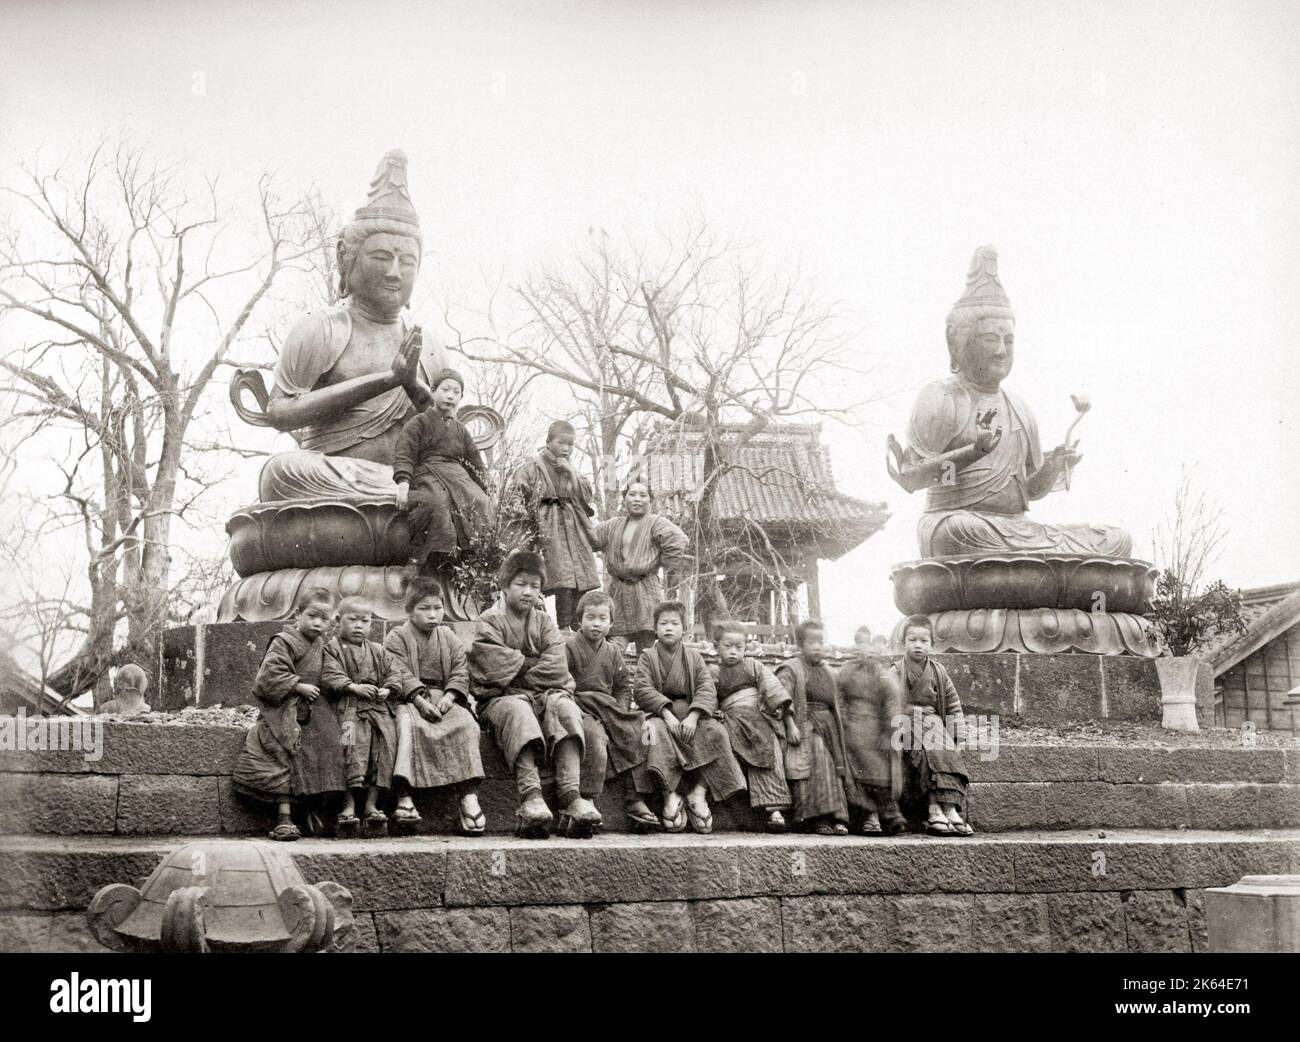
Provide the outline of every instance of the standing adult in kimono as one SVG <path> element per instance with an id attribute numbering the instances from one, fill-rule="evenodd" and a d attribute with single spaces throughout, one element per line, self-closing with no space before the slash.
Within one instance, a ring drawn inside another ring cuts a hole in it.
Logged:
<path id="1" fill-rule="evenodd" d="M 594 547 L 603 552 L 606 578 L 606 590 L 614 601 L 613 623 L 609 638 L 624 647 L 630 642 L 643 652 L 655 642 L 654 612 L 664 595 L 664 585 L 659 576 L 661 568 L 669 578 L 685 557 L 689 544 L 686 534 L 667 518 L 651 512 L 652 499 L 649 487 L 644 481 L 632 480 L 624 491 L 624 514 L 593 526 L 591 534 Z"/>

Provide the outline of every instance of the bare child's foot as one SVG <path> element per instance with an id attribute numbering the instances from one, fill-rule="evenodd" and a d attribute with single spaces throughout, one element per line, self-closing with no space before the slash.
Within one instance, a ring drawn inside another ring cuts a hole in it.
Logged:
<path id="1" fill-rule="evenodd" d="M 945 804 L 943 807 L 944 813 L 955 835 L 971 835 L 974 831 L 972 827 L 963 820 L 955 804 Z"/>
<path id="2" fill-rule="evenodd" d="M 929 805 L 926 826 L 926 833 L 933 835 L 952 835 L 954 830 L 943 809 L 937 802 L 931 801 Z"/>
<path id="3" fill-rule="evenodd" d="M 486 819 L 475 793 L 469 792 L 462 796 L 459 807 L 459 824 L 461 832 L 466 835 L 481 835 L 485 832 L 486 824 Z"/>

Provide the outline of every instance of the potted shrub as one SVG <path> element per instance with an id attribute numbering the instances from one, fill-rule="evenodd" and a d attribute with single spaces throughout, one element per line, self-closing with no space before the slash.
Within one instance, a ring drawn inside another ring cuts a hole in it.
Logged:
<path id="1" fill-rule="evenodd" d="M 1164 650 L 1169 653 L 1154 660 L 1160 681 L 1164 728 L 1197 731 L 1197 690 L 1203 691 L 1202 702 L 1208 701 L 1212 712 L 1212 677 L 1209 666 L 1194 654 L 1211 638 L 1222 633 L 1244 633 L 1247 627 L 1241 613 L 1240 594 L 1228 589 L 1222 581 L 1211 582 L 1199 593 L 1172 570 L 1167 569 L 1158 577 L 1156 593 L 1147 616 L 1157 629 Z"/>

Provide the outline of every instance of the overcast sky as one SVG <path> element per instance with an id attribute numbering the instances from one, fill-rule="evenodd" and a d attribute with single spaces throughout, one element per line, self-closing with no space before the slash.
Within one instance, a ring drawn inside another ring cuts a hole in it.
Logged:
<path id="1" fill-rule="evenodd" d="M 885 434 L 902 433 L 915 390 L 948 371 L 942 326 L 976 246 L 994 242 L 1019 325 L 1012 387 L 1032 404 L 1048 449 L 1073 419 L 1070 392 L 1089 393 L 1094 409 L 1079 428 L 1084 459 L 1069 490 L 1034 505 L 1040 520 L 1116 522 L 1135 534 L 1135 554 L 1149 554 L 1152 529 L 1171 505 L 1181 464 L 1224 505 L 1232 536 L 1215 571 L 1233 586 L 1300 580 L 1297 390 L 1300 386 L 1300 230 L 1295 176 L 1300 167 L 1299 17 L 1294 3 L 541 3 L 490 4 L 10 3 L 4 5 L 6 56 L 0 67 L 0 182 L 19 156 L 57 157 L 119 131 L 200 171 L 222 171 L 233 183 L 271 168 L 285 188 L 316 186 L 340 213 L 359 206 L 379 156 L 396 146 L 409 153 L 411 190 L 426 233 L 428 285 L 474 289 L 486 270 L 510 273 L 573 253 L 592 224 L 629 234 L 696 210 L 839 298 L 862 329 L 862 348 L 890 366 L 865 436 L 828 432 L 842 489 L 891 508 L 887 530 L 823 573 L 824 609 L 837 640 L 859 623 L 893 624 L 889 564 L 916 557 L 914 527 L 923 502 L 889 483 L 882 461 Z M 230 490 L 230 508 L 254 498 L 256 463 Z M 428 326 L 438 321 L 431 292 L 422 288 L 415 315 Z"/>

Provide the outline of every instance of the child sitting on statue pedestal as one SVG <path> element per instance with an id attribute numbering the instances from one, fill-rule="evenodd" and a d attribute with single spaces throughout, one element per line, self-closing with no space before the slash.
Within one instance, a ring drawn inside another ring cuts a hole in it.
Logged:
<path id="1" fill-rule="evenodd" d="M 575 698 L 583 712 L 586 735 L 586 754 L 583 762 L 584 794 L 598 796 L 608 775 L 621 776 L 625 787 L 624 808 L 635 832 L 661 828 L 661 822 L 636 790 L 634 772 L 646 759 L 646 719 L 633 703 L 631 681 L 623 650 L 606 638 L 612 624 L 613 599 L 601 590 L 585 592 L 578 605 L 579 630 L 567 639 L 567 661 L 575 683 Z"/>
<path id="2" fill-rule="evenodd" d="M 442 369 L 431 380 L 432 403 L 404 423 L 393 457 L 393 479 L 397 486 L 396 503 L 399 510 L 409 511 L 411 562 L 430 575 L 465 552 L 478 530 L 491 522 L 493 512 L 487 491 L 486 472 L 480 451 L 465 426 L 455 416 L 463 394 L 464 380 L 455 369 Z"/>
<path id="3" fill-rule="evenodd" d="M 665 601 L 656 606 L 653 616 L 657 643 L 640 653 L 632 691 L 638 707 L 647 715 L 650 726 L 646 762 L 635 769 L 637 790 L 648 795 L 657 785 L 663 793 L 662 820 L 667 832 L 682 832 L 688 821 L 693 830 L 704 835 L 712 831 L 713 818 L 707 797 L 720 802 L 745 789 L 745 778 L 731 748 L 726 728 L 714 718 L 718 697 L 713 677 L 699 652 L 681 644 L 687 611 L 681 602 Z"/>
<path id="4" fill-rule="evenodd" d="M 533 838 L 546 838 L 555 819 L 542 796 L 539 760 L 549 758 L 554 770 L 562 832 L 581 838 L 588 837 L 603 824 L 599 811 L 581 792 L 581 768 L 586 745 L 583 715 L 573 695 L 574 682 L 568 670 L 565 642 L 551 617 L 539 609 L 545 573 L 540 556 L 527 551 L 515 551 L 508 556 L 499 576 L 502 593 L 497 604 L 482 613 L 476 623 L 475 638 L 468 655 L 472 693 L 514 775 L 521 805 L 517 813 L 517 834 Z"/>
<path id="5" fill-rule="evenodd" d="M 571 458 L 576 439 L 576 429 L 567 421 L 557 420 L 548 427 L 546 446 L 536 457 L 520 466 L 511 479 L 507 499 L 517 504 L 535 527 L 537 552 L 541 555 L 546 572 L 545 596 L 555 596 L 557 625 L 563 630 L 574 630 L 578 624 L 577 605 L 584 593 L 600 586 L 592 543 L 588 533 L 593 513 L 591 483 L 574 471 Z"/>
<path id="6" fill-rule="evenodd" d="M 444 608 L 440 583 L 431 577 L 413 577 L 405 595 L 407 622 L 389 631 L 383 645 L 399 665 L 421 683 L 398 711 L 398 742 L 394 779 L 399 798 L 393 821 L 411 825 L 421 819 L 409 791 L 453 786 L 459 797 L 459 828 L 464 835 L 480 835 L 485 831 L 486 821 L 475 791 L 484 774 L 480 749 L 481 730 L 469 704 L 469 672 L 464 646 L 450 627 L 442 624 Z"/>
<path id="7" fill-rule="evenodd" d="M 371 606 L 361 597 L 347 597 L 340 603 L 338 611 L 338 635 L 326 645 L 322 675 L 323 688 L 336 702 L 341 725 L 347 783 L 344 805 L 336 820 L 339 837 L 355 836 L 363 824 L 356 814 L 356 790 L 364 790 L 364 825 L 367 836 L 387 835 L 388 819 L 378 804 L 382 792 L 392 789 L 397 743 L 396 706 L 399 698 L 408 697 L 420 683 L 398 665 L 379 642 L 369 639 L 372 619 Z"/>
<path id="8" fill-rule="evenodd" d="M 896 737 L 907 772 L 907 789 L 925 800 L 929 812 L 925 827 L 928 834 L 970 836 L 974 830 L 963 818 L 968 780 L 960 748 L 966 727 L 959 695 L 944 666 L 932 658 L 933 632 L 931 620 L 922 614 L 906 618 L 903 631 L 905 654 L 892 668 L 901 693 L 901 714 L 896 720 L 902 729 Z"/>
<path id="9" fill-rule="evenodd" d="M 745 657 L 746 635 L 739 623 L 719 623 L 713 632 L 719 660 L 711 669 L 716 684 L 720 715 L 727 730 L 733 752 L 742 765 L 747 780 L 751 807 L 764 818 L 764 828 L 770 832 L 785 832 L 787 827 L 785 815 L 791 808 L 791 794 L 786 780 L 783 739 L 798 737 L 791 714 L 792 698 L 784 687 L 758 659 Z"/>
<path id="10" fill-rule="evenodd" d="M 151 711 L 150 705 L 143 700 L 148 687 L 149 678 L 143 668 L 132 662 L 118 668 L 113 685 L 113 697 L 97 707 L 96 713 L 123 716 L 132 716 L 145 714 Z"/>
<path id="11" fill-rule="evenodd" d="M 278 822 L 270 836 L 276 840 L 297 840 L 301 834 L 291 817 L 291 803 L 313 797 L 343 792 L 346 787 L 341 731 L 334 707 L 321 694 L 326 634 L 334 612 L 333 594 L 322 588 L 310 588 L 299 594 L 294 620 L 269 642 L 252 689 L 261 709 L 258 721 L 249 732 L 233 771 L 233 784 L 240 793 L 277 804 Z"/>

